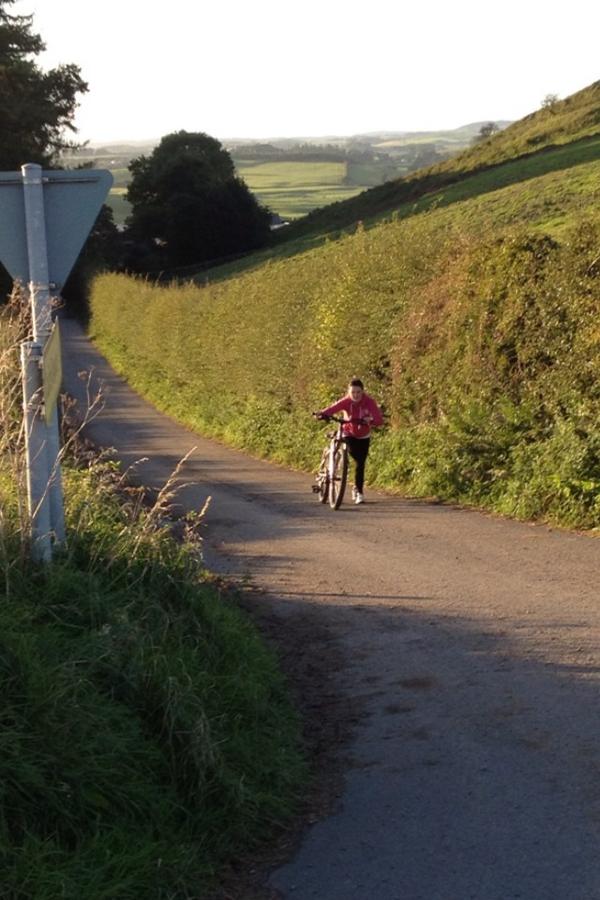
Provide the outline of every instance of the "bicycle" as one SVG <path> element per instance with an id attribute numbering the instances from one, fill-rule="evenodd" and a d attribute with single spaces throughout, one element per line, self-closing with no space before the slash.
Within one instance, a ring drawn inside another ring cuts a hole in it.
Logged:
<path id="1" fill-rule="evenodd" d="M 363 419 L 346 419 L 333 416 L 322 416 L 325 421 L 332 421 L 338 424 L 336 431 L 328 433 L 329 441 L 323 451 L 313 490 L 318 496 L 319 502 L 324 504 L 328 501 L 331 508 L 335 510 L 339 509 L 343 501 L 348 475 L 349 454 L 343 427 L 351 422 L 355 424 L 364 424 Z"/>

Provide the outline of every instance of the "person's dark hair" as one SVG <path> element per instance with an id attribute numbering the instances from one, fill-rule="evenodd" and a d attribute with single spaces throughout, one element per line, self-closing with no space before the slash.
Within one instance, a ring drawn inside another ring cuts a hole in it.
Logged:
<path id="1" fill-rule="evenodd" d="M 350 382 L 350 387 L 357 387 L 364 390 L 364 385 L 361 379 L 357 378 L 353 378 Z"/>

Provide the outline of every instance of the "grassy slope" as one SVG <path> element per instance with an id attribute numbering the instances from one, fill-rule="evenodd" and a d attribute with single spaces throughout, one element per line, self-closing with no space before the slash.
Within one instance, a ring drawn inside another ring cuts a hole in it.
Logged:
<path id="1" fill-rule="evenodd" d="M 105 276 L 97 282 L 92 300 L 92 326 L 96 339 L 120 372 L 160 407 L 202 431 L 259 454 L 310 469 L 316 462 L 319 431 L 307 414 L 340 394 L 348 375 L 359 371 L 385 406 L 393 427 L 375 441 L 370 478 L 381 486 L 486 505 L 506 513 L 585 527 L 600 526 L 600 391 L 597 315 L 600 302 L 600 269 L 597 262 L 600 228 L 582 222 L 559 247 L 546 238 L 512 228 L 501 237 L 492 228 L 475 235 L 449 223 L 447 210 L 355 234 L 323 248 L 199 291 L 195 287 L 163 289 L 120 276 Z M 198 323 L 190 336 L 189 321 Z"/>
<path id="2" fill-rule="evenodd" d="M 340 393 L 348 375 L 360 371 L 387 408 L 393 427 L 375 442 L 371 477 L 388 487 L 480 503 L 505 512 L 590 527 L 600 525 L 600 457 L 597 322 L 599 295 L 597 188 L 600 171 L 598 138 L 580 135 L 594 118 L 588 108 L 589 92 L 582 92 L 584 112 L 579 117 L 567 103 L 577 140 L 568 145 L 563 125 L 547 137 L 565 145 L 485 169 L 472 159 L 470 173 L 461 180 L 399 206 L 392 220 L 307 250 L 302 240 L 279 247 L 280 256 L 237 262 L 238 271 L 208 273 L 213 282 L 202 290 L 193 287 L 162 289 L 111 275 L 97 282 L 92 299 L 93 328 L 103 348 L 129 378 L 156 403 L 198 428 L 251 450 L 309 468 L 314 461 L 316 432 L 306 413 Z M 536 122 L 513 128 L 512 142 L 522 147 Z M 192 339 L 180 347 L 178 337 L 189 320 L 197 323 Z M 495 138 L 504 142 L 497 157 L 507 153 L 506 131 Z"/>
<path id="3" fill-rule="evenodd" d="M 592 210 L 597 203 L 600 186 L 600 135 L 526 158 L 503 163 L 495 167 L 469 176 L 440 190 L 429 193 L 414 203 L 401 205 L 396 212 L 397 216 L 404 217 L 425 211 L 463 203 L 468 200 L 475 201 L 466 206 L 460 205 L 455 216 L 465 223 L 484 217 L 494 222 L 496 226 L 520 222 L 529 222 L 542 229 L 551 231 L 558 225 L 564 226 L 574 214 L 579 215 L 585 206 Z"/>
<path id="4" fill-rule="evenodd" d="M 486 171 L 466 176 L 458 182 L 425 194 L 416 200 L 399 204 L 391 214 L 388 209 L 366 221 L 367 228 L 393 220 L 410 218 L 417 214 L 449 208 L 447 222 L 457 221 L 466 229 L 471 224 L 476 230 L 482 218 L 498 227 L 527 222 L 537 228 L 556 235 L 585 211 L 592 212 L 597 205 L 600 188 L 600 136 L 588 138 L 523 159 L 507 162 Z M 354 224 L 351 229 L 308 233 L 216 268 L 202 271 L 197 277 L 198 283 L 216 282 L 244 272 L 254 270 L 272 260 L 288 258 L 311 250 L 354 230 Z"/>

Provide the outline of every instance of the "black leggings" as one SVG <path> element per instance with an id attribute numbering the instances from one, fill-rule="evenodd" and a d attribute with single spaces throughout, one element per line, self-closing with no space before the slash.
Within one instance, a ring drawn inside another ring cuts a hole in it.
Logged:
<path id="1" fill-rule="evenodd" d="M 359 493 L 363 493 L 365 465 L 369 450 L 370 438 L 355 438 L 348 435 L 346 442 L 350 455 L 356 464 L 355 477 L 355 485 L 356 489 Z"/>

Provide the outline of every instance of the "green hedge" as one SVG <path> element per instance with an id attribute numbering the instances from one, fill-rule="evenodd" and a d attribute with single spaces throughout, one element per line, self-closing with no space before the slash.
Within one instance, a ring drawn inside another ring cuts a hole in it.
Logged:
<path id="1" fill-rule="evenodd" d="M 500 234 L 489 225 L 466 233 L 443 211 L 362 231 L 288 260 L 273 261 L 256 270 L 216 285 L 161 288 L 127 276 L 104 275 L 95 282 L 91 296 L 91 333 L 118 369 L 156 404 L 196 428 L 254 453 L 310 469 L 318 456 L 318 430 L 308 413 L 342 393 L 349 376 L 362 374 L 370 391 L 383 402 L 391 427 L 374 441 L 369 481 L 401 491 L 481 504 L 515 516 L 536 517 L 583 528 L 600 525 L 600 432 L 599 383 L 600 229 L 597 221 L 584 221 L 564 234 L 560 244 L 542 234 L 513 228 Z"/>

